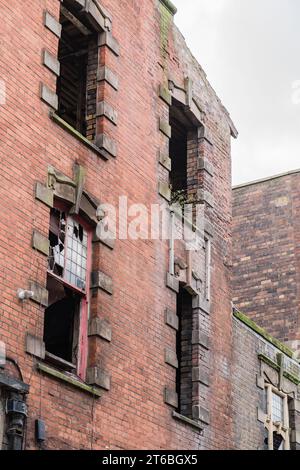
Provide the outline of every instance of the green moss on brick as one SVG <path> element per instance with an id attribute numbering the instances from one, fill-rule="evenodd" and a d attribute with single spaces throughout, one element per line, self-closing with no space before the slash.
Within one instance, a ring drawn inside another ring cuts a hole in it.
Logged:
<path id="1" fill-rule="evenodd" d="M 169 42 L 170 29 L 172 24 L 173 19 L 173 15 L 164 2 L 160 2 L 160 33 L 161 51 L 161 55 L 164 61 L 165 60 L 166 60 Z"/>
<path id="2" fill-rule="evenodd" d="M 160 1 L 169 11 L 172 15 L 175 15 L 177 13 L 177 9 L 173 3 L 169 0 L 160 0 Z"/>
<path id="3" fill-rule="evenodd" d="M 296 377 L 292 374 L 286 371 L 283 372 L 284 377 L 285 377 L 292 382 L 298 386 L 300 383 L 300 379 Z"/>
<path id="4" fill-rule="evenodd" d="M 272 360 L 267 356 L 261 353 L 262 354 L 258 354 L 258 358 L 267 364 L 274 369 L 278 371 L 280 370 L 280 366 L 275 362 Z"/>
<path id="5" fill-rule="evenodd" d="M 234 310 L 233 314 L 235 318 L 239 319 L 242 322 L 262 337 L 281 351 L 288 356 L 292 358 L 293 356 L 293 351 L 287 346 L 269 334 L 262 328 L 257 325 L 257 324 L 244 314 L 236 310 Z"/>
<path id="6" fill-rule="evenodd" d="M 68 384 L 80 390 L 88 393 L 92 395 L 97 398 L 102 397 L 102 391 L 94 387 L 80 381 L 74 377 L 69 376 L 64 373 L 53 368 L 47 365 L 42 363 L 38 363 L 37 368 L 39 371 L 51 376 Z"/>

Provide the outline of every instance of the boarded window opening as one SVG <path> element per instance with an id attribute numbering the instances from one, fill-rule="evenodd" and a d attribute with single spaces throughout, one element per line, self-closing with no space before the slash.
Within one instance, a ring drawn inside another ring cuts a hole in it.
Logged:
<path id="1" fill-rule="evenodd" d="M 181 286 L 179 292 L 177 295 L 177 313 L 179 320 L 179 328 L 177 334 L 177 350 L 178 366 L 176 380 L 176 389 L 178 396 L 178 404 L 179 402 L 178 412 L 183 415 L 192 419 L 192 340 L 192 296 Z"/>
<path id="2" fill-rule="evenodd" d="M 96 118 L 97 68 L 98 62 L 97 34 L 93 30 L 86 20 L 71 2 L 66 1 L 61 7 L 60 14 L 60 22 L 62 26 L 61 38 L 59 43 L 58 58 L 61 65 L 60 76 L 57 81 L 58 111 L 59 116 L 83 135 L 92 140 L 95 138 Z"/>

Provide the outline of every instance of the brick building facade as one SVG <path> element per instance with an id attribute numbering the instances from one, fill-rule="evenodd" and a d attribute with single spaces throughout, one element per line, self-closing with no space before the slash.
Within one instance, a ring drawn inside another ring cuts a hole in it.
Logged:
<path id="1" fill-rule="evenodd" d="M 233 391 L 234 425 L 234 445 L 236 449 L 245 450 L 300 450 L 300 368 L 299 363 L 294 357 L 293 351 L 270 335 L 246 316 L 234 309 L 233 326 L 233 347 L 234 351 L 232 369 Z"/>
<path id="2" fill-rule="evenodd" d="M 232 424 L 230 367 L 231 349 L 231 297 L 227 256 L 230 251 L 231 187 L 230 139 L 236 132 L 230 118 L 173 23 L 174 8 L 170 1 L 58 0 L 0 2 L 1 28 L 1 79 L 6 88 L 6 101 L 1 107 L 1 340 L 6 346 L 7 362 L 0 372 L 3 404 L 8 397 L 12 410 L 1 419 L 9 447 L 22 445 L 31 450 L 41 445 L 46 449 L 201 448 L 229 448 L 232 444 Z M 118 238 L 101 239 L 95 231 L 103 214 L 97 210 L 100 202 L 119 207 L 119 198 L 126 196 L 128 204 L 161 205 L 171 200 L 170 182 L 173 189 L 190 200 L 199 201 L 205 211 L 205 238 L 200 248 L 189 256 L 182 242 L 176 240 L 173 252 L 167 240 Z M 24 400 L 28 410 L 26 426 L 20 425 L 20 434 L 27 428 L 23 443 L 14 434 L 13 419 L 18 405 L 25 414 Z M 35 427 L 46 424 L 46 440 L 40 445 Z M 19 300 L 17 289 L 29 291 L 29 299 Z"/>
<path id="3" fill-rule="evenodd" d="M 295 385 L 299 385 L 299 375 L 297 371 L 299 360 L 299 224 L 300 193 L 299 189 L 300 171 L 293 171 L 288 173 L 233 187 L 233 305 L 244 313 L 238 314 L 234 320 L 234 398 L 235 408 L 240 410 L 235 422 L 237 444 L 243 448 L 263 448 L 262 443 L 267 428 L 265 417 L 261 409 L 257 409 L 257 417 L 253 411 L 259 399 L 262 408 L 266 409 L 266 395 L 262 390 L 268 381 L 277 387 L 280 380 L 280 368 L 277 360 L 288 345 L 291 349 L 283 362 L 282 388 L 287 394 L 291 429 L 290 438 L 292 448 L 299 449 L 299 402 L 294 400 L 299 398 L 299 388 L 290 393 Z M 293 359 L 294 365 L 290 365 L 297 376 L 288 383 L 283 382 L 289 379 L 289 357 Z M 284 343 L 284 350 L 278 348 L 278 339 Z M 254 373 L 258 374 L 257 383 L 252 382 Z M 241 389 L 245 391 L 245 397 L 239 393 Z M 261 422 L 260 429 L 257 423 L 257 418 Z M 265 384 L 261 383 L 263 375 Z"/>
<path id="4" fill-rule="evenodd" d="M 300 307 L 300 254 L 299 250 L 300 244 L 299 234 L 300 214 L 300 171 L 296 171 L 285 174 L 268 178 L 264 180 L 239 186 L 233 189 L 233 298 L 234 304 L 258 324 L 268 330 L 273 336 L 289 344 L 295 351 L 299 350 L 300 333 L 299 329 Z"/>
<path id="5" fill-rule="evenodd" d="M 0 349 L 0 447 L 7 449 L 226 449 L 242 447 L 237 437 L 238 415 L 244 413 L 236 399 L 238 385 L 232 380 L 239 365 L 235 363 L 231 281 L 231 174 L 230 141 L 237 133 L 228 113 L 209 84 L 205 74 L 188 49 L 172 18 L 176 11 L 170 0 L 50 0 L 0 1 L 0 63 L 1 67 L 0 146 L 1 205 L 0 212 Z M 173 235 L 181 217 L 177 212 L 183 200 L 192 208 L 188 228 L 197 238 L 194 250 Z M 153 207 L 166 214 L 170 229 L 166 240 L 151 232 L 144 219 L 134 220 L 142 206 L 149 219 L 153 220 Z M 107 212 L 116 207 L 117 237 L 112 226 L 107 231 Z M 200 224 L 196 219 L 196 205 L 201 213 Z M 138 227 L 139 237 L 129 236 Z M 256 426 L 261 427 L 255 407 Z"/>

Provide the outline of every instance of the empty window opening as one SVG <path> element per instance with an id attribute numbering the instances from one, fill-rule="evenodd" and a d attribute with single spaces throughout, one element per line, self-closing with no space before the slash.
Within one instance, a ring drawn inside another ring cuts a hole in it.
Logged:
<path id="1" fill-rule="evenodd" d="M 95 135 L 95 126 L 97 79 L 98 54 L 97 43 L 97 36 L 80 12 L 81 11 L 76 9 L 71 1 L 66 1 L 61 5 L 60 16 L 60 22 L 62 26 L 61 38 L 59 43 L 58 58 L 61 66 L 60 75 L 57 81 L 58 109 L 58 113 L 60 117 L 82 134 L 92 140 Z"/>
<path id="2" fill-rule="evenodd" d="M 178 396 L 178 404 L 179 402 L 178 412 L 187 417 L 192 418 L 192 349 L 192 297 L 184 288 L 180 287 L 179 293 L 177 295 L 177 313 L 179 320 L 179 328 L 177 334 L 177 350 L 178 366 L 176 380 L 176 389 Z"/>
<path id="3" fill-rule="evenodd" d="M 77 293 L 63 285 L 63 283 L 48 275 L 47 287 L 49 294 L 49 305 L 45 312 L 44 329 L 44 340 L 49 359 L 56 360 L 52 356 L 60 358 L 76 367 L 78 356 L 78 339 L 79 317 L 81 298 Z"/>
<path id="4" fill-rule="evenodd" d="M 185 128 L 181 126 L 179 122 L 173 117 L 171 120 L 172 136 L 170 140 L 170 152 L 172 164 L 170 175 L 170 181 L 173 192 L 181 191 L 186 193 L 187 187 L 187 132 Z"/>
<path id="5" fill-rule="evenodd" d="M 44 340 L 46 348 L 46 356 L 49 361 L 68 369 L 76 369 L 80 355 L 79 346 L 82 342 L 80 338 L 80 321 L 87 321 L 88 291 L 90 272 L 89 268 L 90 250 L 90 233 L 77 218 L 69 215 L 67 210 L 55 208 L 51 210 L 49 235 L 50 247 L 48 262 L 47 288 L 49 295 L 48 307 L 45 311 L 44 332 Z"/>
<path id="6" fill-rule="evenodd" d="M 169 154 L 171 161 L 170 183 L 173 196 L 173 201 L 186 202 L 188 198 L 196 187 L 195 173 L 196 167 L 194 163 L 196 162 L 195 152 L 197 152 L 198 139 L 197 138 L 197 128 L 189 119 L 185 113 L 184 106 L 174 99 L 170 108 L 170 115 L 171 137 L 169 143 Z"/>
<path id="7" fill-rule="evenodd" d="M 186 192 L 187 188 L 187 155 L 188 133 L 188 122 L 179 106 L 173 104 L 170 109 L 170 115 L 171 137 L 169 144 L 169 149 L 171 161 L 170 183 L 173 192 Z"/>

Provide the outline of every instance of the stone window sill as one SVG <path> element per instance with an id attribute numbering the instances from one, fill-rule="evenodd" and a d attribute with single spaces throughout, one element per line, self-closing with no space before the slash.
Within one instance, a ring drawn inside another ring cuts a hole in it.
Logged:
<path id="1" fill-rule="evenodd" d="M 63 369 L 64 371 L 73 372 L 76 370 L 76 365 L 68 362 L 59 357 L 52 354 L 46 351 L 45 354 L 45 361 L 49 366 L 53 366 L 54 368 Z"/>
<path id="2" fill-rule="evenodd" d="M 60 380 L 80 390 L 90 394 L 97 398 L 101 397 L 103 393 L 97 388 L 80 381 L 79 379 L 72 375 L 65 372 L 60 371 L 43 363 L 39 362 L 37 365 L 37 370 L 56 379 Z"/>
<path id="3" fill-rule="evenodd" d="M 180 414 L 175 411 L 173 411 L 172 414 L 173 418 L 182 422 L 190 426 L 196 430 L 200 431 L 202 435 L 203 429 L 203 428 L 198 422 L 184 416 Z"/>
<path id="4" fill-rule="evenodd" d="M 91 150 L 93 151 L 106 160 L 107 160 L 107 157 L 102 153 L 101 149 L 94 144 L 83 135 L 79 132 L 53 111 L 50 111 L 50 118 L 62 128 L 64 129 L 85 145 Z"/>

